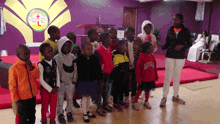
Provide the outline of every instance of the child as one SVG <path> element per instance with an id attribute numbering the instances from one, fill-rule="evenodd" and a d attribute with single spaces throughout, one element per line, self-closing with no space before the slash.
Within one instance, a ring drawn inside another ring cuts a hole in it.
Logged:
<path id="1" fill-rule="evenodd" d="M 111 35 L 109 33 L 103 32 L 100 37 L 100 41 L 102 41 L 102 45 L 101 45 L 96 49 L 95 54 L 97 57 L 100 63 L 102 69 L 103 75 L 103 83 L 100 83 L 99 85 L 100 87 L 97 100 L 97 113 L 100 115 L 106 115 L 102 113 L 104 112 L 101 108 L 101 96 L 103 96 L 103 109 L 110 112 L 112 111 L 112 106 L 111 108 L 108 104 L 108 94 L 110 79 L 110 74 L 113 69 L 113 64 L 111 50 L 109 46 L 112 42 Z"/>
<path id="2" fill-rule="evenodd" d="M 113 27 L 112 27 L 108 29 L 108 31 L 111 35 L 112 41 L 112 45 L 111 43 L 110 47 L 112 51 L 116 50 L 116 49 L 115 45 L 118 40 L 119 42 L 119 39 L 117 37 L 117 30 Z"/>
<path id="3" fill-rule="evenodd" d="M 89 29 L 87 33 L 91 43 L 93 46 L 93 54 L 94 52 L 99 45 L 98 41 L 97 43 L 98 37 L 98 31 L 97 33 L 96 29 L 92 28 L 93 29 Z"/>
<path id="4" fill-rule="evenodd" d="M 128 48 L 127 56 L 129 57 L 129 61 L 131 78 L 130 81 L 131 79 L 131 92 L 132 90 L 131 96 L 131 100 L 133 106 L 134 103 L 136 94 L 137 86 L 136 78 L 135 73 L 135 69 L 138 58 L 141 51 L 141 48 L 140 47 L 142 43 L 140 38 L 139 37 L 135 37 L 135 29 L 132 27 L 127 27 L 127 29 L 125 31 L 125 38 L 127 42 Z M 125 103 L 128 104 L 129 104 L 129 84 L 127 84 L 126 89 L 127 91 L 125 93 Z"/>
<path id="5" fill-rule="evenodd" d="M 73 94 L 75 89 L 75 84 L 77 80 L 77 67 L 75 63 L 73 65 L 73 59 L 74 61 L 75 57 L 71 52 L 73 49 L 73 45 L 71 41 L 65 36 L 63 36 L 59 41 L 58 47 L 59 53 L 54 57 L 57 63 L 58 69 L 60 76 L 60 87 L 58 91 L 58 100 L 57 109 L 58 119 L 60 123 L 64 123 L 66 122 L 65 118 L 63 114 L 63 107 L 64 95 L 66 92 L 66 97 L 67 105 L 66 110 L 68 123 L 73 121 L 72 112 L 73 101 L 72 103 Z"/>
<path id="6" fill-rule="evenodd" d="M 102 72 L 101 67 L 97 58 L 93 53 L 93 48 L 92 44 L 88 41 L 84 41 L 86 42 L 83 42 L 81 47 L 82 49 L 82 53 L 77 60 L 77 66 L 78 76 L 79 86 L 78 84 L 79 95 L 82 96 L 82 104 L 83 114 L 83 118 L 85 122 L 90 122 L 89 117 L 91 118 L 95 118 L 96 116 L 91 113 L 89 109 L 90 101 L 90 95 L 94 100 L 97 96 L 98 90 L 98 81 L 101 82 L 102 78 Z"/>
<path id="7" fill-rule="evenodd" d="M 142 52 L 144 53 L 140 53 L 140 55 L 137 64 L 135 72 L 136 72 L 136 80 L 139 85 L 138 88 L 136 95 L 135 102 L 133 107 L 135 110 L 139 110 L 138 100 L 140 95 L 141 94 L 144 89 L 145 91 L 145 101 L 144 105 L 147 109 L 151 109 L 151 107 L 148 101 L 149 97 L 149 91 L 155 88 L 155 81 L 159 80 L 158 79 L 158 76 L 156 66 L 156 61 L 153 55 L 152 54 L 154 49 L 153 45 L 149 42 L 146 42 L 142 44 Z"/>
<path id="8" fill-rule="evenodd" d="M 34 80 L 39 78 L 39 72 L 37 68 L 34 63 L 31 62 L 30 57 L 30 52 L 29 48 L 25 45 L 23 44 L 19 44 L 16 49 L 16 54 L 18 58 L 16 63 L 12 65 L 9 69 L 9 89 L 11 96 L 12 104 L 19 110 L 15 110 L 16 118 L 16 124 L 20 123 L 21 124 L 34 124 L 35 122 L 35 118 L 36 96 L 38 93 L 37 84 Z"/>
<path id="9" fill-rule="evenodd" d="M 81 50 L 79 46 L 77 45 L 76 44 L 76 36 L 74 32 L 70 32 L 67 34 L 67 38 L 69 38 L 72 42 L 74 45 L 74 47 L 71 53 L 75 55 L 76 59 L 77 58 L 80 56 L 81 52 Z M 73 106 L 76 108 L 80 108 L 80 106 L 77 102 L 76 100 L 77 96 L 76 93 L 77 95 L 77 84 L 78 84 L 77 82 L 75 89 L 76 89 L 74 94 L 73 101 Z"/>
<path id="10" fill-rule="evenodd" d="M 119 105 L 125 106 L 125 102 L 124 104 L 123 99 L 124 89 L 125 87 L 128 82 L 129 74 L 128 76 L 129 66 L 129 60 L 127 56 L 126 55 L 127 49 L 127 45 L 125 41 L 123 40 L 121 40 L 117 42 L 116 45 L 115 44 L 117 50 L 113 52 L 113 60 L 114 68 L 111 74 L 111 76 L 113 80 L 112 92 L 113 96 L 113 107 L 119 111 L 122 111 L 122 109 Z"/>
<path id="11" fill-rule="evenodd" d="M 56 112 L 57 94 L 58 89 L 60 86 L 60 79 L 56 61 L 53 59 L 54 55 L 53 49 L 51 45 L 48 43 L 45 43 L 41 44 L 39 49 L 41 53 L 44 58 L 41 62 L 38 63 L 39 75 L 39 81 L 41 85 L 40 93 L 41 97 L 42 104 L 41 113 L 41 120 L 42 124 L 47 124 L 46 113 L 48 109 L 48 105 L 50 102 L 50 124 L 55 124 Z"/>
<path id="12" fill-rule="evenodd" d="M 50 36 L 51 37 L 43 42 L 43 43 L 47 43 L 51 44 L 52 47 L 55 55 L 58 53 L 58 41 L 60 38 L 60 31 L 58 27 L 54 26 L 50 26 L 48 29 L 48 33 Z M 39 60 L 42 61 L 43 59 L 43 57 L 39 51 Z"/>
<path id="13" fill-rule="evenodd" d="M 138 37 L 140 37 L 142 41 L 142 43 L 147 42 L 151 42 L 154 48 L 154 51 L 152 52 L 156 52 L 157 50 L 157 41 L 155 35 L 153 34 L 154 30 L 154 26 L 149 20 L 145 20 L 142 24 L 141 29 L 142 27 L 142 33 L 138 34 Z"/>

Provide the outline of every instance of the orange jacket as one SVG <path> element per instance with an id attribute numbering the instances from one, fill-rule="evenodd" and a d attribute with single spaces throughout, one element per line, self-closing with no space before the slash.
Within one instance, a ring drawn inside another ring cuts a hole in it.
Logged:
<path id="1" fill-rule="evenodd" d="M 30 69 L 26 64 L 26 62 L 19 59 L 18 59 L 16 63 L 12 65 L 9 69 L 9 89 L 11 96 L 12 103 L 13 102 L 17 102 L 18 100 L 22 100 L 29 99 L 36 96 L 38 93 L 37 84 L 34 80 L 39 78 L 39 72 L 37 68 L 34 63 L 31 64 L 35 67 L 34 68 L 31 72 Z"/>

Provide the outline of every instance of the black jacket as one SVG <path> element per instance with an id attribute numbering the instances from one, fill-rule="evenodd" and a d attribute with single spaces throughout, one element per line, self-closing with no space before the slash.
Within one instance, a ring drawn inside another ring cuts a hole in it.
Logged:
<path id="1" fill-rule="evenodd" d="M 91 55 L 88 60 L 87 57 L 85 55 L 81 54 L 76 60 L 73 61 L 75 61 L 77 65 L 78 79 L 79 82 L 88 82 L 96 80 L 102 80 L 103 75 L 102 72 L 101 65 L 100 67 L 99 61 L 96 57 L 95 55 Z"/>
<path id="2" fill-rule="evenodd" d="M 167 57 L 177 59 L 181 59 L 185 58 L 185 50 L 192 46 L 192 44 L 190 36 L 190 32 L 188 28 L 184 27 L 184 25 L 181 25 L 182 30 L 179 32 L 177 37 L 176 39 L 176 35 L 174 31 L 174 26 L 173 26 L 168 30 L 166 40 L 165 46 L 164 44 L 162 48 L 163 50 L 167 49 L 166 56 Z M 176 51 L 174 48 L 178 45 L 184 45 L 184 48 L 180 49 L 182 50 Z"/>

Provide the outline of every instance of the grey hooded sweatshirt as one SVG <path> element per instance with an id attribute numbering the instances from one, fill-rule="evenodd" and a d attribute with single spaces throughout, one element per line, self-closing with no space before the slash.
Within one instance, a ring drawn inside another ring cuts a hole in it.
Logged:
<path id="1" fill-rule="evenodd" d="M 68 41 L 70 41 L 72 43 L 69 39 L 65 36 L 64 36 L 59 40 L 58 49 L 59 53 L 54 57 L 57 62 L 58 69 L 60 76 L 60 78 L 61 82 L 66 83 L 72 83 L 73 81 L 76 82 L 77 80 L 77 67 L 75 62 L 73 65 L 73 60 L 77 58 L 71 53 L 71 52 L 65 55 L 65 54 L 62 53 L 61 50 L 64 44 Z M 71 51 L 72 51 L 74 47 L 73 44 L 72 44 L 71 49 Z"/>

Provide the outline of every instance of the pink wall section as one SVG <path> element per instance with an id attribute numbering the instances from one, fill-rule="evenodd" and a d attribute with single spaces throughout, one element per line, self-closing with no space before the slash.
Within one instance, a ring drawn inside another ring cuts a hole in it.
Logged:
<path id="1" fill-rule="evenodd" d="M 155 28 L 160 29 L 161 39 L 160 43 L 164 44 L 166 36 L 167 31 L 172 25 L 172 20 L 173 16 L 177 13 L 182 13 L 184 17 L 184 25 L 189 28 L 191 32 L 200 33 L 204 29 L 208 30 L 209 14 L 211 9 L 211 3 L 206 3 L 204 21 L 199 22 L 195 21 L 195 15 L 197 4 L 196 2 L 154 2 L 140 3 L 134 0 L 96 0 L 99 2 L 91 2 L 91 0 L 65 0 L 70 11 L 71 17 L 71 22 L 68 23 L 61 28 L 61 36 L 66 35 L 69 31 L 73 31 L 77 34 L 84 34 L 86 30 L 82 29 L 76 28 L 77 25 L 82 24 L 97 24 L 97 19 L 100 14 L 101 18 L 101 24 L 114 24 L 118 27 L 123 27 L 123 7 L 137 7 L 138 9 L 136 33 L 139 34 L 141 31 L 141 25 L 144 20 L 150 20 L 154 24 Z M 25 43 L 24 38 L 18 30 L 10 24 L 6 24 L 7 30 L 4 35 L 0 36 L 0 50 L 4 49 L 8 50 L 8 54 L 15 55 L 15 48 L 17 44 L 21 43 Z M 210 32 L 212 33 L 219 34 L 220 24 L 219 19 L 220 21 L 220 1 L 216 0 L 213 1 Z M 41 42 L 44 40 L 44 36 L 43 32 L 34 32 L 33 34 L 34 42 Z M 31 48 L 31 52 L 34 54 L 38 54 L 38 48 Z M 5 0 L 0 0 L 0 6 L 4 6 Z M 81 39 L 77 38 L 78 45 L 80 44 L 80 40 Z M 159 49 L 158 52 L 166 52 Z"/>

